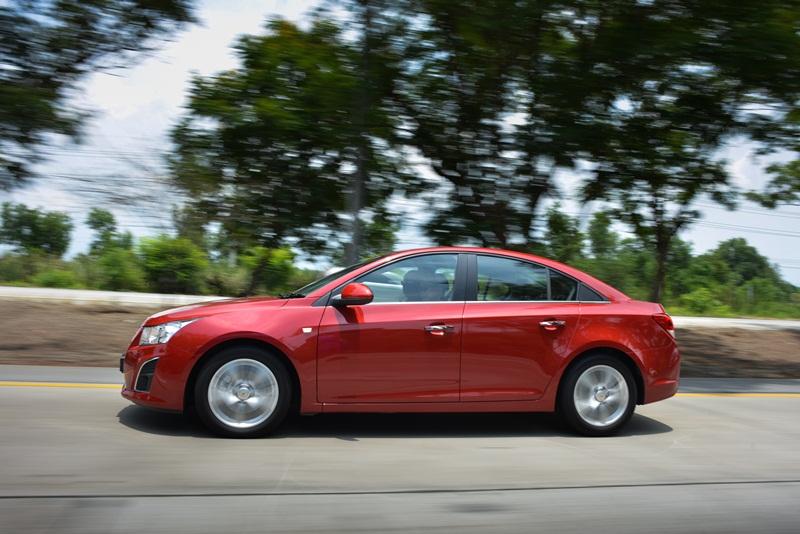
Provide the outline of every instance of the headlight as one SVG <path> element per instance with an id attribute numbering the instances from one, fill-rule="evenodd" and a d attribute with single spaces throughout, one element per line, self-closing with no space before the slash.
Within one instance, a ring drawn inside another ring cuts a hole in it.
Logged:
<path id="1" fill-rule="evenodd" d="M 191 320 L 170 322 L 154 326 L 144 327 L 140 337 L 139 346 L 161 344 L 168 342 L 173 335 L 185 326 L 195 321 L 196 319 Z"/>

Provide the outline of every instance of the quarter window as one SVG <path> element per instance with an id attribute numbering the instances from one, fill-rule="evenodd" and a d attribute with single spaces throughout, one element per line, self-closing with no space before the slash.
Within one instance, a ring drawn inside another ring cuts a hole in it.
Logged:
<path id="1" fill-rule="evenodd" d="M 452 301 L 454 295 L 457 260 L 457 254 L 433 254 L 416 256 L 395 262 L 370 272 L 360 277 L 355 281 L 366 285 L 372 290 L 374 297 L 373 302 L 421 302 Z"/>

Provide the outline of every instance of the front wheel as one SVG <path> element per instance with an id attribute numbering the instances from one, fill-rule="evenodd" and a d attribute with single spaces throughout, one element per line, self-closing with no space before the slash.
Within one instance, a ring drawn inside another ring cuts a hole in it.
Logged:
<path id="1" fill-rule="evenodd" d="M 590 436 L 604 436 L 613 434 L 626 424 L 634 412 L 637 395 L 636 383 L 629 368 L 615 358 L 599 354 L 587 358 L 569 370 L 565 376 L 559 393 L 558 406 L 561 417 L 568 426 L 579 433 Z"/>
<path id="2" fill-rule="evenodd" d="M 225 437 L 251 437 L 262 436 L 275 430 L 285 418 L 289 409 L 291 397 L 291 382 L 284 364 L 277 356 L 259 348 L 242 346 L 225 349 L 208 361 L 201 370 L 195 385 L 195 404 L 199 418 L 212 431 Z"/>

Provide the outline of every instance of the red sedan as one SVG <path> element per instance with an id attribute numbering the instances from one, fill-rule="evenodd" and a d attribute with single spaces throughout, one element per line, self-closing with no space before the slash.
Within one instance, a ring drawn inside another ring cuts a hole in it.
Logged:
<path id="1" fill-rule="evenodd" d="M 671 319 L 660 304 L 635 301 L 609 285 L 564 264 L 528 254 L 482 248 L 446 247 L 399 252 L 346 268 L 280 298 L 244 298 L 175 308 L 150 316 L 135 335 L 120 364 L 125 377 L 122 395 L 139 405 L 180 412 L 192 407 L 212 432 L 235 437 L 263 435 L 275 430 L 291 410 L 304 414 L 344 412 L 558 412 L 571 428 L 586 435 L 607 435 L 619 430 L 630 418 L 636 406 L 672 397 L 678 388 L 680 359 Z"/>

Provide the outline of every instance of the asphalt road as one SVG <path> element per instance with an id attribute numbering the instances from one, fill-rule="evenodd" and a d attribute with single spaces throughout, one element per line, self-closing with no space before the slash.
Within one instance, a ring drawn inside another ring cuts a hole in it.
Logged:
<path id="1" fill-rule="evenodd" d="M 723 396 L 692 393 L 640 408 L 622 436 L 601 439 L 575 437 L 563 431 L 549 415 L 325 415 L 296 419 L 273 439 L 227 440 L 210 437 L 198 426 L 178 416 L 151 412 L 128 404 L 111 387 L 18 387 L 6 381 L 0 389 L 0 532 L 341 532 L 407 531 L 424 532 L 797 532 L 800 519 L 800 396 L 796 394 L 766 393 L 750 396 Z"/>

